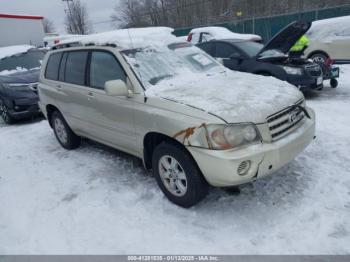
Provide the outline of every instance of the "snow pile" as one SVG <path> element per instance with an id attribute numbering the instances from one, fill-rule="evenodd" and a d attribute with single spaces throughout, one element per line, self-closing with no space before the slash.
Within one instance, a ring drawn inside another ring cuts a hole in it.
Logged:
<path id="1" fill-rule="evenodd" d="M 138 48 L 149 46 L 163 46 L 169 43 L 180 42 L 172 33 L 174 29 L 166 27 L 149 27 L 147 28 L 137 28 L 117 30 L 101 33 L 94 34 L 78 37 L 73 37 L 66 41 L 62 41 L 61 44 L 71 43 L 78 42 L 85 45 L 91 44 L 102 45 L 110 44 L 114 44 L 125 49 Z"/>
<path id="2" fill-rule="evenodd" d="M 180 36 L 176 38 L 180 41 L 186 42 L 188 38 L 188 36 Z"/>
<path id="3" fill-rule="evenodd" d="M 350 37 L 350 16 L 343 16 L 345 17 L 341 17 L 321 20 L 314 22 L 313 23 L 311 28 L 307 33 L 308 37 L 312 40 L 313 39 L 322 40 L 326 41 L 330 39 L 335 38 Z"/>
<path id="4" fill-rule="evenodd" d="M 190 33 L 207 33 L 211 35 L 214 39 L 234 39 L 252 41 L 261 41 L 262 39 L 260 36 L 252 34 L 243 34 L 235 33 L 223 27 L 204 27 L 200 28 L 192 29 Z"/>
<path id="5" fill-rule="evenodd" d="M 241 194 L 237 196 L 220 189 L 211 189 L 208 197 L 200 204 L 188 210 L 173 205 L 164 197 L 153 177 L 143 169 L 141 161 L 119 151 L 85 140 L 79 149 L 71 151 L 64 150 L 57 141 L 47 121 L 36 123 L 27 122 L 8 127 L 0 121 L 0 254 L 5 255 L 49 254 L 53 255 L 122 254 L 211 254 L 243 255 L 248 254 L 299 255 L 339 255 L 350 254 L 350 157 L 349 153 L 350 113 L 350 66 L 341 66 L 340 86 L 336 90 L 326 86 L 322 92 L 315 92 L 308 98 L 308 102 L 317 112 L 317 139 L 294 161 L 273 175 L 241 187 Z"/>
<path id="6" fill-rule="evenodd" d="M 0 47 L 0 60 L 4 58 L 12 56 L 18 54 L 24 53 L 28 51 L 28 50 L 36 47 L 29 45 L 14 45 L 16 46 Z"/>

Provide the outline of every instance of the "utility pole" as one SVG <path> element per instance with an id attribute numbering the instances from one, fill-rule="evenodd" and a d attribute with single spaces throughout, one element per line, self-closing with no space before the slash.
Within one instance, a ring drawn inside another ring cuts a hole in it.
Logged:
<path id="1" fill-rule="evenodd" d="M 70 4 L 71 2 L 72 4 L 73 0 L 62 0 L 62 2 L 65 2 L 67 6 L 68 7 L 64 9 L 64 11 L 67 15 L 67 17 L 71 17 L 72 13 L 71 11 Z M 72 25 L 69 21 L 68 27 L 69 26 L 71 33 L 73 30 Z"/>

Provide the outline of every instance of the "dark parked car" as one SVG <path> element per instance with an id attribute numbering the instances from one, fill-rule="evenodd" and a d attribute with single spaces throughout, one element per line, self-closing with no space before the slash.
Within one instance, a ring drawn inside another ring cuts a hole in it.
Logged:
<path id="1" fill-rule="evenodd" d="M 265 46 L 259 43 L 249 41 L 235 40 L 230 39 L 224 40 L 216 40 L 196 45 L 215 58 L 223 59 L 223 63 L 228 69 L 257 74 L 276 77 L 281 80 L 286 81 L 300 88 L 301 92 L 311 89 L 322 89 L 323 85 L 323 75 L 321 67 L 316 63 L 300 57 L 289 56 L 289 51 L 299 38 L 305 34 L 311 26 L 311 23 L 298 21 L 291 24 L 284 29 L 269 42 Z"/>
<path id="2" fill-rule="evenodd" d="M 11 124 L 16 120 L 31 117 L 39 113 L 37 89 L 37 85 L 39 77 L 41 62 L 45 54 L 45 52 L 41 50 L 33 48 L 24 53 L 16 54 L 9 57 L 6 57 L 0 60 L 0 72 L 10 72 L 10 74 L 0 75 L 0 113 L 5 123 Z M 13 72 L 17 70 L 19 72 Z"/>

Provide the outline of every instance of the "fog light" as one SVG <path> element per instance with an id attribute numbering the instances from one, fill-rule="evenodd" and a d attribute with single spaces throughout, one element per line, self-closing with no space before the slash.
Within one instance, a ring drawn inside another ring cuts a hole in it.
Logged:
<path id="1" fill-rule="evenodd" d="M 247 174 L 251 166 L 251 161 L 247 160 L 249 161 L 244 161 L 241 163 L 240 164 L 238 167 L 237 171 L 238 175 L 243 176 Z"/>
<path id="2" fill-rule="evenodd" d="M 14 108 L 15 110 L 19 110 L 21 108 L 19 106 L 15 106 Z"/>

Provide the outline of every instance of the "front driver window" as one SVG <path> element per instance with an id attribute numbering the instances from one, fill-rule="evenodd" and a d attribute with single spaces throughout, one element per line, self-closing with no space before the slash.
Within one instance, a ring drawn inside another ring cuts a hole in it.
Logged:
<path id="1" fill-rule="evenodd" d="M 121 80 L 126 81 L 126 76 L 122 68 L 113 54 L 107 52 L 99 51 L 93 51 L 91 56 L 90 75 L 90 85 L 91 87 L 103 90 L 106 82 L 112 80 Z"/>
<path id="2" fill-rule="evenodd" d="M 216 52 L 215 57 L 218 58 L 230 58 L 232 55 L 237 53 L 239 55 L 238 51 L 230 45 L 229 44 L 221 43 L 216 43 Z"/>

